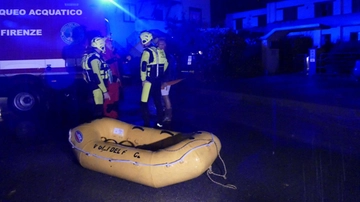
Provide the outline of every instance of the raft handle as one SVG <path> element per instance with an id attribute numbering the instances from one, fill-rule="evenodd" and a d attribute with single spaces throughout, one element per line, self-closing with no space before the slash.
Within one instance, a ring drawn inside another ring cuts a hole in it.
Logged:
<path id="1" fill-rule="evenodd" d="M 162 130 L 160 133 L 161 134 L 166 133 L 172 136 L 174 136 L 174 134 L 169 131 Z"/>
<path id="2" fill-rule="evenodd" d="M 117 141 L 113 139 L 109 139 L 105 137 L 101 137 L 102 140 L 107 143 L 108 142 L 112 142 L 119 145 L 131 147 L 135 147 L 135 144 L 132 142 L 128 140 L 124 140 L 120 142 L 117 142 Z M 128 144 L 123 144 L 126 143 Z"/>
<path id="3" fill-rule="evenodd" d="M 144 131 L 144 128 L 140 126 L 135 126 L 131 129 L 138 129 L 142 131 Z"/>
<path id="4" fill-rule="evenodd" d="M 118 142 L 116 140 L 104 137 L 101 137 L 101 139 L 102 141 L 107 143 L 108 142 L 112 142 L 116 144 L 118 144 Z"/>
<path id="5" fill-rule="evenodd" d="M 123 146 L 134 147 L 135 147 L 135 144 L 132 142 L 128 140 L 125 140 L 118 143 L 118 144 Z M 131 145 L 130 146 L 126 144 L 123 143 L 127 143 Z"/>

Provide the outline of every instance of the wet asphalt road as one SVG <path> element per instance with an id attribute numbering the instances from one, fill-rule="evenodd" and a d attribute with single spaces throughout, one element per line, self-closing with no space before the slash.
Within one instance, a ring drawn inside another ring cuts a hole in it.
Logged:
<path id="1" fill-rule="evenodd" d="M 360 162 L 358 144 L 359 127 L 356 126 L 357 120 L 334 116 L 323 116 L 313 111 L 300 110 L 286 106 L 263 105 L 263 103 L 216 96 L 187 89 L 188 85 L 185 83 L 174 86 L 171 93 L 174 109 L 173 124 L 166 126 L 174 131 L 189 132 L 199 130 L 205 130 L 213 133 L 219 137 L 222 143 L 221 156 L 226 165 L 227 179 L 212 177 L 216 181 L 237 186 L 236 190 L 223 187 L 210 181 L 206 174 L 189 181 L 158 189 L 148 187 L 85 169 L 78 164 L 67 140 L 69 128 L 78 121 L 78 116 L 60 109 L 55 112 L 31 120 L 15 116 L 6 110 L 6 106 L 2 105 L 2 120 L 0 124 L 0 201 L 117 201 L 234 201 L 356 201 L 360 201 L 359 170 Z M 127 86 L 124 99 L 120 105 L 121 113 L 120 119 L 133 124 L 141 124 L 140 113 L 137 100 L 140 92 L 138 86 Z M 214 163 L 213 170 L 218 173 L 225 173 L 219 158 Z"/>

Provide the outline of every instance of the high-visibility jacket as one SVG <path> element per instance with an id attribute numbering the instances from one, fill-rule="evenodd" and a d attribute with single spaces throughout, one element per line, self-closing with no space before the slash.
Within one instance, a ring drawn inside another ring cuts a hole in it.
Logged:
<path id="1" fill-rule="evenodd" d="M 109 78 L 109 67 L 103 59 L 99 53 L 95 52 L 92 53 L 84 55 L 82 62 L 83 74 L 84 80 L 88 83 L 95 87 L 93 90 L 99 88 L 103 93 L 107 92 L 106 86 L 106 82 Z"/>
<path id="2" fill-rule="evenodd" d="M 166 70 L 168 66 L 168 62 L 166 56 L 165 51 L 161 49 L 157 49 L 156 47 L 148 47 L 150 48 L 145 48 L 142 54 L 140 66 L 141 66 L 140 71 L 141 80 L 143 81 L 147 80 L 151 81 L 153 79 L 159 78 L 163 75 Z"/>

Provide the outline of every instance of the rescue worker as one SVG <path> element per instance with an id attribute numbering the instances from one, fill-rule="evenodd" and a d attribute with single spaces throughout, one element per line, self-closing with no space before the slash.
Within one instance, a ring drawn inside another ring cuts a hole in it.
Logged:
<path id="1" fill-rule="evenodd" d="M 161 89 L 162 77 L 167 68 L 168 64 L 165 53 L 164 51 L 156 48 L 153 43 L 153 36 L 150 32 L 144 31 L 140 35 L 141 42 L 144 48 L 141 58 L 140 67 L 140 76 L 142 83 L 141 106 L 142 115 L 144 122 L 145 127 L 150 127 L 150 115 L 149 108 L 148 104 L 149 96 L 151 96 L 154 102 L 156 108 L 156 112 L 157 122 L 155 127 L 162 127 L 163 112 L 161 99 L 162 99 L 161 93 Z"/>
<path id="2" fill-rule="evenodd" d="M 88 85 L 88 91 L 90 95 L 90 100 L 92 116 L 91 119 L 92 120 L 103 117 L 103 109 L 104 99 L 110 100 L 110 96 L 107 90 L 106 84 L 109 78 L 109 68 L 103 58 L 101 54 L 105 54 L 105 38 L 96 37 L 91 40 L 91 48 L 89 52 L 85 54 L 82 60 L 83 75 L 85 80 Z"/>
<path id="3" fill-rule="evenodd" d="M 109 66 L 109 77 L 107 85 L 107 89 L 110 96 L 110 99 L 108 99 L 104 100 L 104 116 L 116 119 L 118 118 L 118 111 L 119 107 L 118 100 L 119 102 L 121 84 L 119 68 L 120 58 L 119 54 L 117 54 L 115 48 L 113 47 L 112 40 L 109 36 L 105 42 L 106 52 L 105 50 L 104 56 L 103 54 L 104 59 Z"/>

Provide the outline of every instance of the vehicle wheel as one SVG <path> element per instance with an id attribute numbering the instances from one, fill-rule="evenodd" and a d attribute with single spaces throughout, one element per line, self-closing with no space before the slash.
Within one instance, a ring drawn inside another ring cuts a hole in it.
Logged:
<path id="1" fill-rule="evenodd" d="M 7 103 L 9 108 L 15 113 L 24 115 L 27 114 L 32 114 L 36 112 L 39 108 L 40 98 L 39 94 L 34 91 L 30 89 L 16 89 L 8 98 L 8 99 Z"/>

